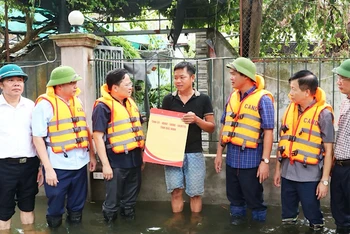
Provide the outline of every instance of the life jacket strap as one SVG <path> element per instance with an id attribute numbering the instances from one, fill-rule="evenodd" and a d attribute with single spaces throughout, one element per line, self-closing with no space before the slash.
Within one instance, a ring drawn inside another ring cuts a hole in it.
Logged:
<path id="1" fill-rule="evenodd" d="M 82 126 L 80 127 L 76 127 L 69 129 L 64 130 L 56 132 L 48 133 L 48 134 L 49 137 L 53 137 L 62 135 L 72 133 L 76 133 L 80 132 L 84 130 L 87 130 L 87 127 L 86 126 Z"/>

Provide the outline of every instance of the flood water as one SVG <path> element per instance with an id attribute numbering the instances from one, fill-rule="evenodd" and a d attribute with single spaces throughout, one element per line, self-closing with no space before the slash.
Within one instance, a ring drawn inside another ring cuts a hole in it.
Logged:
<path id="1" fill-rule="evenodd" d="M 83 222 L 79 225 L 70 225 L 65 222 L 65 215 L 61 227 L 51 230 L 47 226 L 45 217 L 47 205 L 45 197 L 38 197 L 35 210 L 36 218 L 36 223 L 32 226 L 22 226 L 19 217 L 19 212 L 17 212 L 12 219 L 12 227 L 10 231 L 0 232 L 0 234 L 6 233 L 42 234 L 47 233 L 64 234 L 62 233 L 81 234 L 92 234 L 103 233 L 110 234 L 114 233 L 121 234 L 156 234 L 160 233 L 179 234 L 260 234 L 267 233 L 282 234 L 315 233 L 335 233 L 335 226 L 329 208 L 324 207 L 325 226 L 324 230 L 316 232 L 309 230 L 308 226 L 303 219 L 301 213 L 297 225 L 287 226 L 281 226 L 281 211 L 279 206 L 269 206 L 268 211 L 268 215 L 266 223 L 259 223 L 249 220 L 245 223 L 238 226 L 234 226 L 229 223 L 229 216 L 228 205 L 204 205 L 201 215 L 191 215 L 188 202 L 185 205 L 184 213 L 175 216 L 171 211 L 170 202 L 138 202 L 136 208 L 136 220 L 132 221 L 123 220 L 120 216 L 113 224 L 105 224 L 101 211 L 101 206 L 102 202 L 90 203 L 86 204 L 83 214 Z"/>

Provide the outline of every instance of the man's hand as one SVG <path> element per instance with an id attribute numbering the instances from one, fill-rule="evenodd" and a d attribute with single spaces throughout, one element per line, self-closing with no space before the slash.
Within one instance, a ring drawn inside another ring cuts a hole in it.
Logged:
<path id="1" fill-rule="evenodd" d="M 222 169 L 222 155 L 216 155 L 214 162 L 214 166 L 217 173 L 220 173 Z"/>
<path id="2" fill-rule="evenodd" d="M 276 187 L 280 187 L 281 185 L 281 174 L 280 170 L 275 170 L 274 177 L 274 184 Z"/>
<path id="3" fill-rule="evenodd" d="M 182 118 L 183 122 L 187 124 L 196 123 L 197 119 L 197 118 L 196 114 L 190 111 L 191 112 L 186 113 Z"/>
<path id="4" fill-rule="evenodd" d="M 92 172 L 96 170 L 97 161 L 95 157 L 90 157 L 89 167 L 89 171 Z"/>
<path id="5" fill-rule="evenodd" d="M 42 166 L 39 166 L 37 177 L 38 188 L 39 187 L 41 187 L 42 186 L 44 182 L 44 178 L 42 170 Z"/>
<path id="6" fill-rule="evenodd" d="M 57 177 L 56 173 L 52 167 L 50 168 L 45 168 L 45 173 L 46 183 L 50 186 L 56 187 L 59 182 L 57 178 Z"/>
<path id="7" fill-rule="evenodd" d="M 113 171 L 111 167 L 109 166 L 111 165 L 106 165 L 104 166 L 103 166 L 102 170 L 104 178 L 107 180 L 111 180 L 113 177 Z"/>
<path id="8" fill-rule="evenodd" d="M 255 176 L 259 177 L 259 182 L 262 183 L 269 177 L 269 165 L 267 163 L 261 162 L 258 168 L 257 175 Z"/>
<path id="9" fill-rule="evenodd" d="M 317 199 L 319 200 L 327 196 L 328 190 L 328 186 L 325 185 L 321 182 L 320 182 L 317 187 L 316 192 Z"/>

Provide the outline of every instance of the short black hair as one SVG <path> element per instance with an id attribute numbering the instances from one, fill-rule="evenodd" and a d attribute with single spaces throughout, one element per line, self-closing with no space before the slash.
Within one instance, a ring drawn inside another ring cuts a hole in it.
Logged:
<path id="1" fill-rule="evenodd" d="M 196 73 L 196 70 L 193 64 L 189 62 L 185 61 L 182 61 L 175 65 L 174 70 L 175 71 L 179 69 L 183 69 L 186 68 L 188 73 L 190 76 Z"/>
<path id="2" fill-rule="evenodd" d="M 289 83 L 294 80 L 298 80 L 298 83 L 300 90 L 304 91 L 308 89 L 309 89 L 311 94 L 313 95 L 315 94 L 319 84 L 318 83 L 318 79 L 311 71 L 307 70 L 302 70 L 297 72 L 290 77 L 288 81 L 289 81 Z"/>
<path id="3" fill-rule="evenodd" d="M 111 90 L 113 85 L 117 85 L 119 86 L 122 81 L 125 77 L 126 74 L 128 74 L 128 71 L 125 69 L 119 68 L 109 71 L 106 75 L 106 76 L 105 80 L 109 90 Z"/>

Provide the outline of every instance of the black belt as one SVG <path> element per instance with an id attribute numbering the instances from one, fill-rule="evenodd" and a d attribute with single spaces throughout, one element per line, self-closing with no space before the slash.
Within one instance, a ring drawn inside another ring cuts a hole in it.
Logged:
<path id="1" fill-rule="evenodd" d="M 19 158 L 10 158 L 0 159 L 10 163 L 17 164 L 24 164 L 30 161 L 31 160 L 35 159 L 36 157 L 23 157 Z"/>
<path id="2" fill-rule="evenodd" d="M 346 166 L 350 166 L 350 159 L 346 160 L 337 160 L 334 162 L 338 165 L 348 167 Z"/>

